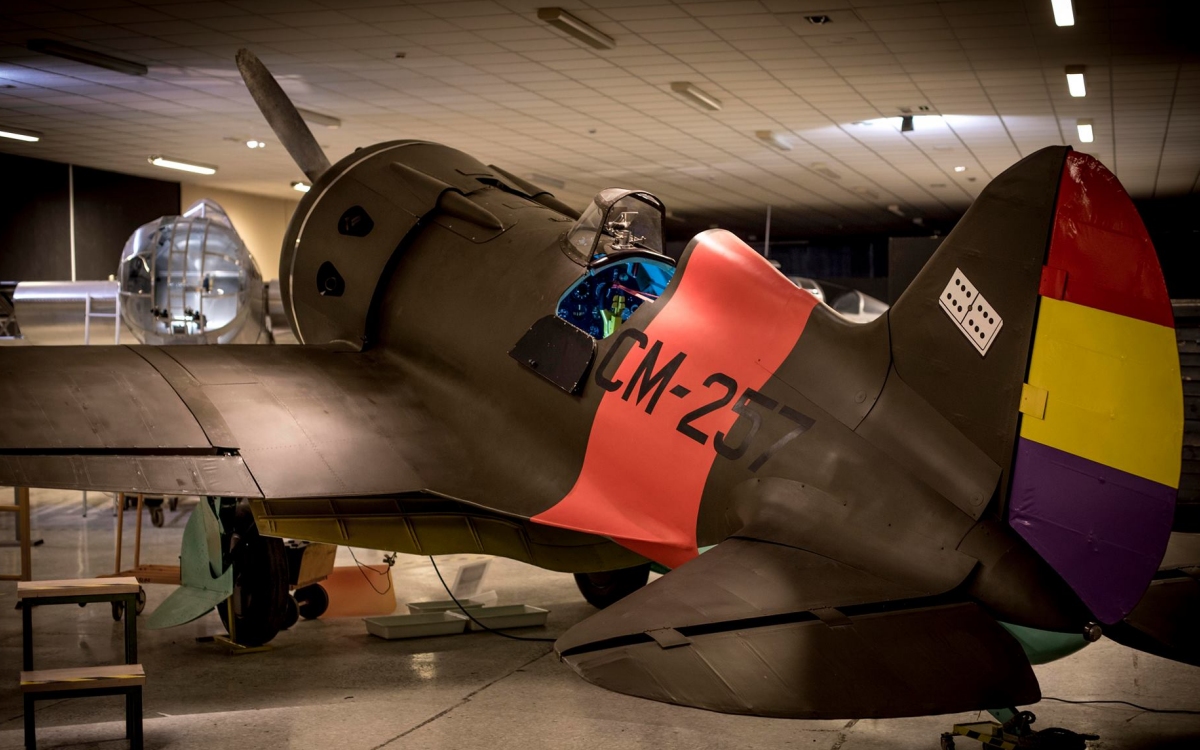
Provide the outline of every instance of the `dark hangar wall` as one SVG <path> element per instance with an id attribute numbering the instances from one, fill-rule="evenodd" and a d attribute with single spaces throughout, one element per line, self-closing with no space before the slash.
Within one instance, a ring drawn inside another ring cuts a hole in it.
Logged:
<path id="1" fill-rule="evenodd" d="M 0 281 L 65 280 L 71 279 L 69 185 L 68 165 L 0 153 L 0 228 Z M 116 272 L 121 250 L 129 236 L 137 227 L 159 217 L 180 213 L 180 184 L 77 166 L 73 167 L 76 277 L 80 280 L 105 279 Z"/>
<path id="2" fill-rule="evenodd" d="M 68 201 L 68 165 L 0 153 L 0 229 L 0 280 L 6 281 L 70 279 L 70 247 Z"/>

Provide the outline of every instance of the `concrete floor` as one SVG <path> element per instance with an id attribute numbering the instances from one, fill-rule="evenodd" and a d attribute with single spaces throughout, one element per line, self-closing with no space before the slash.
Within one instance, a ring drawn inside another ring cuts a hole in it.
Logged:
<path id="1" fill-rule="evenodd" d="M 303 622 L 278 637 L 269 653 L 231 657 L 196 637 L 223 631 L 213 614 L 172 631 L 139 630 L 140 659 L 149 675 L 144 701 L 146 748 L 336 748 L 340 750 L 420 748 L 534 748 L 801 748 L 823 750 L 938 748 L 938 736 L 956 722 L 975 720 L 976 714 L 881 721 L 788 721 L 729 716 L 650 702 L 608 692 L 584 682 L 553 656 L 550 643 L 510 641 L 488 633 L 388 642 L 369 636 L 359 618 Z M 1141 654 L 1103 640 L 1077 655 L 1036 669 L 1045 695 L 1077 700 L 1118 699 L 1153 707 L 1200 710 L 1200 669 Z M 88 519 L 81 518 L 79 493 L 33 491 L 34 533 L 46 541 L 34 550 L 34 578 L 90 577 L 112 571 L 114 522 L 107 497 L 93 494 Z M 1034 708 L 1041 727 L 1060 726 L 1102 735 L 1092 747 L 1105 749 L 1200 748 L 1200 715 L 1148 713 L 1121 706 L 1076 706 L 1044 700 Z M 37 667 L 48 668 L 119 662 L 122 634 L 107 605 L 35 609 Z M 554 637 L 593 612 L 577 592 L 572 577 L 497 558 L 483 584 L 500 594 L 500 603 L 523 602 L 552 610 L 547 628 L 519 633 Z M 38 704 L 39 747 L 123 748 L 120 698 L 96 698 Z M 0 584 L 0 749 L 21 747 L 22 705 L 15 687 L 20 660 L 20 619 L 15 609 L 15 583 Z M 393 572 L 398 602 L 445 598 L 426 558 L 402 557 Z M 187 513 L 167 513 L 166 528 L 145 527 L 143 562 L 174 563 Z M 438 558 L 448 580 L 461 563 L 479 558 L 464 555 Z M 151 609 L 169 593 L 170 587 L 147 586 Z M 13 550 L 0 550 L 0 568 L 13 571 L 18 561 Z M 0 517 L 0 536 L 12 538 L 11 521 Z M 379 553 L 359 552 L 362 563 L 379 561 Z M 351 564 L 346 550 L 340 550 L 338 564 Z M 126 533 L 126 561 L 131 553 L 132 533 Z M 981 747 L 962 738 L 958 748 Z"/>

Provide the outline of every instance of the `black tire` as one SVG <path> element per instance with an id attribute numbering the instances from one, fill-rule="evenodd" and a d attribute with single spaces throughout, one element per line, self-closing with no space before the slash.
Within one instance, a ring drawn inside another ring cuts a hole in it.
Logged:
<path id="1" fill-rule="evenodd" d="M 139 585 L 139 587 L 136 598 L 136 606 L 135 611 L 137 615 L 141 615 L 144 611 L 147 603 L 147 597 L 145 589 Z"/>
<path id="2" fill-rule="evenodd" d="M 596 573 L 575 573 L 577 586 L 586 600 L 598 609 L 603 609 L 646 585 L 650 571 L 650 563 L 633 567 Z"/>
<path id="3" fill-rule="evenodd" d="M 287 611 L 282 628 L 283 630 L 287 630 L 294 626 L 298 621 L 300 616 L 298 606 L 296 600 L 289 595 L 287 605 Z"/>
<path id="4" fill-rule="evenodd" d="M 306 619 L 316 619 L 325 613 L 328 608 L 329 602 L 328 592 L 319 584 L 311 584 L 296 590 L 295 595 L 299 615 Z"/>
<path id="5" fill-rule="evenodd" d="M 153 507 L 149 509 L 149 513 L 152 525 L 156 527 L 162 527 L 165 521 L 164 512 L 161 506 L 157 507 Z"/>
<path id="6" fill-rule="evenodd" d="M 123 602 L 111 602 L 111 613 L 114 621 L 119 622 L 122 620 L 125 606 Z"/>
<path id="7" fill-rule="evenodd" d="M 282 628 L 288 614 L 288 569 L 282 539 L 261 536 L 254 524 L 248 503 L 242 501 L 235 512 L 233 534 L 230 540 L 234 573 L 234 586 L 233 597 L 237 603 L 234 634 L 236 643 L 247 646 L 260 646 L 272 640 Z M 224 601 L 218 604 L 218 612 L 227 629 L 229 625 L 228 603 Z"/>

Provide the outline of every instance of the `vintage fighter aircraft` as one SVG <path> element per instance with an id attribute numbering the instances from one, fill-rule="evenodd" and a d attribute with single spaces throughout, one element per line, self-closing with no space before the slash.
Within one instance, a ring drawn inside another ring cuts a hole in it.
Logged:
<path id="1" fill-rule="evenodd" d="M 801 718 L 905 716 L 1027 704 L 1040 698 L 1030 663 L 1071 651 L 1107 631 L 1138 647 L 1197 662 L 1196 639 L 1177 618 L 1197 601 L 1193 540 L 1177 536 L 1162 574 L 1180 468 L 1182 401 L 1172 316 L 1157 258 L 1133 205 L 1112 174 L 1089 155 L 1054 146 L 1029 155 L 990 183 L 897 304 L 872 323 L 853 325 L 800 289 L 728 231 L 705 231 L 674 261 L 662 253 L 663 203 L 643 190 L 607 189 L 580 215 L 529 183 L 444 145 L 402 140 L 361 148 L 332 166 L 259 60 L 243 50 L 237 62 L 264 115 L 313 184 L 287 230 L 279 278 L 299 346 L 36 348 L 0 350 L 0 484 L 205 495 L 204 524 L 222 531 L 207 570 L 214 579 L 234 572 L 239 637 L 268 641 L 282 616 L 281 556 L 269 537 L 287 537 L 420 554 L 481 551 L 581 575 L 616 571 L 597 598 L 635 590 L 648 560 L 673 570 L 569 630 L 555 645 L 562 659 L 594 684 L 632 695 L 718 711 Z M 224 595 L 217 585 L 182 589 L 201 613 Z M 1135 609 L 1153 582 L 1154 607 Z"/>

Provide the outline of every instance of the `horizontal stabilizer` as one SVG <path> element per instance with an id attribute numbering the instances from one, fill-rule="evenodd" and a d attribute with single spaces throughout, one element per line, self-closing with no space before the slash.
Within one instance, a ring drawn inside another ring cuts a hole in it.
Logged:
<path id="1" fill-rule="evenodd" d="M 664 702 L 722 712 L 802 719 L 873 718 L 934 714 L 1030 703 L 1040 698 L 1037 682 L 1019 644 L 974 603 L 904 598 L 908 592 L 869 574 L 803 550 L 750 540 L 731 539 L 571 629 L 555 645 L 562 658 L 587 680 L 614 691 Z"/>
<path id="2" fill-rule="evenodd" d="M 1200 534 L 1173 533 L 1161 569 L 1133 611 L 1119 624 L 1105 628 L 1104 634 L 1128 647 L 1177 661 L 1200 666 L 1200 632 L 1196 625 L 1200 620 Z"/>

